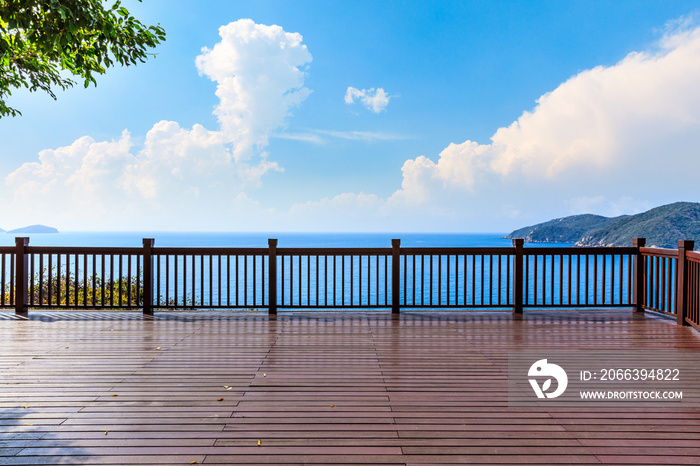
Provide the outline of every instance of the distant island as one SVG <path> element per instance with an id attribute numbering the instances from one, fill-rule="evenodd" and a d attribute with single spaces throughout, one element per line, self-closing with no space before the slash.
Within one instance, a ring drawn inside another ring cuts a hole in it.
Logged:
<path id="1" fill-rule="evenodd" d="M 700 203 L 678 202 L 654 208 L 641 214 L 607 217 L 589 214 L 577 215 L 561 218 L 516 230 L 503 238 L 524 238 L 526 242 L 537 243 L 574 243 L 578 246 L 631 246 L 634 237 L 646 237 L 647 246 L 666 248 L 676 248 L 680 239 L 695 240 L 696 247 L 700 247 Z"/>
<path id="2" fill-rule="evenodd" d="M 52 227 L 41 225 L 32 225 L 8 231 L 5 233 L 12 234 L 45 234 L 60 233 L 57 229 Z M 0 231 L 6 231 L 1 229 L 0 229 Z"/>

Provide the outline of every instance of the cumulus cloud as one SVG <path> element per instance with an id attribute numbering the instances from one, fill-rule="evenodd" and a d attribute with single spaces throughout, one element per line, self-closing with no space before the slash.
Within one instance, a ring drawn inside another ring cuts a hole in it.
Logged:
<path id="1" fill-rule="evenodd" d="M 570 199 L 567 203 L 572 213 L 606 212 L 610 216 L 615 216 L 641 213 L 656 206 L 648 201 L 635 199 L 629 196 L 623 196 L 617 199 L 607 199 L 601 195 L 588 197 L 583 196 Z"/>
<path id="2" fill-rule="evenodd" d="M 535 101 L 536 105 L 509 125 L 498 129 L 486 145 L 470 140 L 449 145 L 434 158 L 413 155 L 403 163 L 400 188 L 388 195 L 347 192 L 316 201 L 302 202 L 283 212 L 270 210 L 249 196 L 249 188 L 258 186 L 264 174 L 283 169 L 265 152 L 269 137 L 279 137 L 293 109 L 310 94 L 303 84 L 311 56 L 298 35 L 243 19 L 220 28 L 221 41 L 195 60 L 200 73 L 216 82 L 219 101 L 215 111 L 220 126 L 213 131 L 196 124 L 190 129 L 168 120 L 156 123 L 137 147 L 128 131 L 110 142 L 84 137 L 65 147 L 42 151 L 36 161 L 25 164 L 6 177 L 5 190 L 0 196 L 5 205 L 32 206 L 12 213 L 18 225 L 42 222 L 79 229 L 109 228 L 158 229 L 160 225 L 181 225 L 184 219 L 192 229 L 305 229 L 312 228 L 341 231 L 384 230 L 504 231 L 533 222 L 586 211 L 608 215 L 637 212 L 664 202 L 700 199 L 700 185 L 696 180 L 700 164 L 700 30 L 680 20 L 650 50 L 632 53 L 613 65 L 581 71 Z M 393 138 L 385 133 L 314 131 L 285 135 L 289 138 L 321 144 L 328 137 L 370 141 Z M 390 97 L 381 89 L 349 89 L 344 97 L 349 104 L 358 103 L 377 113 L 385 109 Z"/>
<path id="3" fill-rule="evenodd" d="M 217 83 L 216 95 L 221 100 L 215 111 L 223 134 L 234 146 L 234 156 L 237 160 L 250 158 L 253 149 L 266 146 L 273 131 L 283 125 L 291 110 L 307 98 L 311 91 L 303 86 L 306 75 L 305 67 L 313 60 L 300 34 L 285 32 L 281 27 L 256 24 L 251 19 L 242 19 L 221 27 L 218 32 L 222 40 L 211 49 L 205 47 L 195 61 L 199 72 Z"/>
<path id="4" fill-rule="evenodd" d="M 467 140 L 460 144 L 452 144 L 441 152 L 436 162 L 423 156 L 408 160 L 404 163 L 402 187 L 391 196 L 390 200 L 408 205 L 482 203 L 484 218 L 492 219 L 501 212 L 497 205 L 506 203 L 508 197 L 517 199 L 519 204 L 530 203 L 529 210 L 549 209 L 553 206 L 579 211 L 585 206 L 598 209 L 601 213 L 618 214 L 622 208 L 638 209 L 649 204 L 650 196 L 665 201 L 700 195 L 693 178 L 700 168 L 700 59 L 700 28 L 690 29 L 684 28 L 664 35 L 653 51 L 631 53 L 615 65 L 605 67 L 601 66 L 579 73 L 538 99 L 534 109 L 525 112 L 513 123 L 496 131 L 488 145 Z"/>
<path id="5" fill-rule="evenodd" d="M 487 145 L 470 140 L 451 144 L 434 159 L 424 156 L 407 159 L 403 165 L 401 187 L 386 198 L 348 193 L 294 207 L 299 217 L 317 218 L 347 212 L 337 229 L 368 229 L 397 230 L 507 231 L 526 224 L 570 214 L 589 212 L 612 216 L 639 212 L 666 202 L 700 199 L 700 186 L 695 179 L 700 167 L 700 66 L 700 28 L 692 28 L 685 19 L 672 24 L 651 50 L 631 53 L 612 66 L 601 66 L 578 73 L 538 99 L 534 108 L 525 112 L 513 123 L 496 131 Z M 363 92 L 349 89 L 347 99 L 353 101 Z"/>
<path id="6" fill-rule="evenodd" d="M 125 130 L 118 140 L 98 142 L 88 136 L 78 139 L 69 146 L 56 149 L 48 149 L 40 152 L 38 162 L 25 163 L 18 169 L 7 176 L 5 181 L 10 194 L 3 196 L 8 205 L 26 205 L 31 207 L 14 213 L 18 216 L 17 222 L 30 221 L 35 212 L 47 213 L 62 212 L 72 220 L 76 219 L 83 215 L 88 218 L 93 215 L 112 210 L 111 201 L 124 193 L 123 184 L 124 167 L 136 161 L 131 152 L 132 143 L 130 134 Z"/>
<path id="7" fill-rule="evenodd" d="M 309 218 L 314 218 L 321 222 L 320 227 L 325 230 L 331 229 L 335 229 L 339 226 L 343 229 L 347 228 L 349 219 L 369 214 L 376 217 L 381 209 L 384 201 L 374 194 L 357 193 L 343 193 L 331 198 L 325 198 L 319 201 L 311 201 L 301 204 L 295 204 L 290 210 L 288 215 L 292 218 L 298 217 Z"/>
<path id="8" fill-rule="evenodd" d="M 375 194 L 362 192 L 358 193 L 347 192 L 331 197 L 327 197 L 317 200 L 294 204 L 287 212 L 281 212 L 277 214 L 278 224 L 282 223 L 287 228 L 293 230 L 302 230 L 307 229 L 309 224 L 313 224 L 316 231 L 331 232 L 356 232 L 379 231 L 393 232 L 412 231 L 435 231 L 435 225 L 445 225 L 445 219 L 449 217 L 449 213 L 443 209 L 432 206 L 428 209 L 424 209 L 420 206 L 404 206 L 391 199 L 383 198 Z"/>
<path id="9" fill-rule="evenodd" d="M 379 113 L 385 109 L 388 105 L 391 97 L 385 92 L 383 88 L 359 89 L 352 87 L 348 87 L 345 96 L 345 104 L 354 104 L 357 99 L 363 106 L 375 113 Z"/>
<path id="10" fill-rule="evenodd" d="M 258 25 L 246 18 L 220 27 L 221 41 L 211 49 L 204 48 L 196 60 L 197 70 L 217 83 L 219 103 L 214 111 L 220 127 L 211 131 L 196 123 L 190 130 L 173 121 L 158 121 L 147 134 L 142 149 L 134 151 L 130 133 L 125 131 L 118 140 L 98 141 L 86 136 L 65 147 L 41 151 L 38 162 L 26 163 L 6 177 L 4 199 L 33 208 L 16 213 L 17 224 L 40 221 L 60 225 L 70 225 L 70 229 L 119 228 L 158 228 L 164 224 L 173 225 L 173 215 L 181 215 L 197 229 L 214 229 L 217 225 L 232 224 L 228 217 L 244 205 L 248 211 L 253 209 L 244 190 L 259 186 L 264 173 L 283 170 L 265 151 L 270 136 L 283 127 L 293 108 L 301 103 L 311 92 L 303 86 L 306 75 L 305 67 L 312 59 L 299 34 L 286 32 L 279 26 Z"/>
<path id="11" fill-rule="evenodd" d="M 6 177 L 7 194 L 4 199 L 11 199 L 14 204 L 32 206 L 14 214 L 17 224 L 36 223 L 38 214 L 43 222 L 60 225 L 70 225 L 70 229 L 90 229 L 103 224 L 116 229 L 158 229 L 173 222 L 178 215 L 185 215 L 189 225 L 216 223 L 216 219 L 230 212 L 230 203 L 249 181 L 243 165 L 233 163 L 230 149 L 221 142 L 221 133 L 207 130 L 199 124 L 187 130 L 173 121 L 160 121 L 147 133 L 142 150 L 134 151 L 130 133 L 124 131 L 119 139 L 108 141 L 96 141 L 90 137 L 80 138 L 69 146 L 41 151 L 38 162 L 27 163 Z"/>

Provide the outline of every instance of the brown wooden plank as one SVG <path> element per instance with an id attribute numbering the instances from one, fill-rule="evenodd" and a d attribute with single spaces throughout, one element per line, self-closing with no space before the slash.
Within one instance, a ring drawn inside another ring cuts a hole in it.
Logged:
<path id="1" fill-rule="evenodd" d="M 555 312 L 528 311 L 519 320 L 504 312 L 406 312 L 396 319 L 385 313 L 302 313 L 272 317 L 250 314 L 201 313 L 157 314 L 152 320 L 135 313 L 32 312 L 25 321 L 0 314 L 0 464 L 188 464 L 194 460 L 204 464 L 699 464 L 700 412 L 696 406 L 591 408 L 508 408 L 507 376 L 508 352 L 528 349 L 565 350 L 661 350 L 670 348 L 700 351 L 700 333 L 654 316 L 620 311 L 577 311 Z"/>

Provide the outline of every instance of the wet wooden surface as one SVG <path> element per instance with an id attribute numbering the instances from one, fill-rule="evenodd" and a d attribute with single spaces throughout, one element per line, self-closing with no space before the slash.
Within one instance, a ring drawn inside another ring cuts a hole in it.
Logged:
<path id="1" fill-rule="evenodd" d="M 700 333 L 662 318 L 625 311 L 529 312 L 520 320 L 507 313 L 404 313 L 397 319 L 385 312 L 356 314 L 312 313 L 277 316 L 215 312 L 192 314 L 157 314 L 152 320 L 135 313 L 73 312 L 37 312 L 24 319 L 0 312 L 0 464 L 268 464 L 637 464 L 700 464 L 700 409 L 693 407 L 639 409 L 509 408 L 507 401 L 507 356 L 510 351 L 681 349 L 700 351 Z"/>

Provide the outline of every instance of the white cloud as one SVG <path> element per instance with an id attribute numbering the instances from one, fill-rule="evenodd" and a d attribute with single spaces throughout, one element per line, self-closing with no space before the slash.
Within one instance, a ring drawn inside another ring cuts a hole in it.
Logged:
<path id="1" fill-rule="evenodd" d="M 280 139 L 293 140 L 319 145 L 327 143 L 328 139 L 321 136 L 326 136 L 332 138 L 357 141 L 361 141 L 369 143 L 380 141 L 391 141 L 411 139 L 411 137 L 398 134 L 378 131 L 362 131 L 352 130 L 348 131 L 330 130 L 314 129 L 305 133 L 283 132 L 272 135 L 272 137 Z"/>
<path id="2" fill-rule="evenodd" d="M 379 113 L 387 107 L 391 97 L 385 92 L 383 88 L 359 89 L 352 87 L 348 87 L 345 96 L 345 104 L 354 104 L 357 99 L 368 109 L 375 113 Z"/>
<path id="3" fill-rule="evenodd" d="M 346 131 L 324 130 L 316 130 L 317 133 L 330 136 L 335 138 L 351 140 L 359 140 L 367 142 L 382 141 L 401 140 L 410 139 L 409 137 L 397 134 L 373 131 Z"/>
<path id="4" fill-rule="evenodd" d="M 164 226 L 185 225 L 185 229 L 212 229 L 232 224 L 232 214 L 245 206 L 248 213 L 252 208 L 245 191 L 259 186 L 264 173 L 283 170 L 264 150 L 270 136 L 283 126 L 293 107 L 300 104 L 311 92 L 303 86 L 306 75 L 304 68 L 312 59 L 299 34 L 288 33 L 278 26 L 259 25 L 250 20 L 238 20 L 220 28 L 221 41 L 210 50 L 205 48 L 196 61 L 198 70 L 216 82 L 219 103 L 215 110 L 220 126 L 213 132 L 196 123 L 191 129 L 182 128 L 176 121 L 157 122 L 146 136 L 143 148 L 137 152 L 133 150 L 130 134 L 126 130 L 118 140 L 99 142 L 86 136 L 65 147 L 41 151 L 38 162 L 26 163 L 6 177 L 5 190 L 0 199 L 29 208 L 13 213 L 17 224 L 41 222 L 73 229 L 158 229 Z"/>
<path id="5" fill-rule="evenodd" d="M 604 215 L 613 217 L 615 216 L 637 214 L 648 210 L 657 206 L 647 201 L 641 201 L 628 196 L 623 196 L 617 199 L 608 199 L 601 195 L 586 197 L 584 196 L 571 199 L 566 203 L 569 205 L 570 211 L 574 214 L 595 212 Z"/>
<path id="6" fill-rule="evenodd" d="M 216 201 L 235 198 L 250 179 L 241 166 L 233 163 L 229 148 L 221 143 L 221 134 L 196 125 L 190 130 L 182 128 L 174 121 L 160 121 L 148 132 L 143 149 L 137 152 L 133 151 L 130 134 L 125 131 L 120 139 L 107 142 L 98 142 L 89 137 L 80 138 L 69 146 L 40 152 L 39 162 L 25 164 L 6 178 L 7 193 L 5 199 L 11 198 L 14 205 L 33 206 L 13 214 L 18 225 L 38 222 L 56 225 L 68 225 L 70 229 L 93 229 L 103 224 L 112 229 L 162 229 L 164 225 L 172 224 L 174 216 L 183 215 L 187 225 L 191 227 L 206 221 L 215 222 L 217 218 L 230 212 Z"/>
<path id="7" fill-rule="evenodd" d="M 266 146 L 273 131 L 283 125 L 291 110 L 307 98 L 311 91 L 303 86 L 306 77 L 305 66 L 313 60 L 299 33 L 287 33 L 281 27 L 256 24 L 251 19 L 242 19 L 219 28 L 221 41 L 211 49 L 203 48 L 202 53 L 196 60 L 196 65 L 200 73 L 217 82 L 216 96 L 221 100 L 215 111 L 223 133 L 234 146 L 234 157 L 238 160 L 250 158 L 254 149 Z"/>
<path id="8" fill-rule="evenodd" d="M 488 145 L 468 141 L 446 147 L 435 162 L 422 156 L 404 163 L 402 188 L 393 194 L 389 199 L 406 205 L 481 206 L 481 219 L 493 224 L 500 211 L 498 205 L 518 201 L 518 211 L 529 210 L 535 216 L 537 211 L 569 208 L 580 212 L 584 199 L 600 199 L 587 205 L 610 214 L 618 214 L 622 208 L 635 210 L 650 204 L 648 198 L 661 198 L 660 202 L 700 195 L 694 177 L 700 168 L 700 27 L 664 35 L 655 52 L 633 52 L 613 66 L 595 68 L 581 72 L 539 98 L 535 109 L 525 112 L 510 126 L 498 129 Z M 476 224 L 465 216 L 464 225 Z"/>
<path id="9" fill-rule="evenodd" d="M 285 212 L 267 210 L 248 195 L 266 173 L 283 170 L 265 151 L 269 137 L 283 137 L 321 144 L 326 137 L 371 141 L 403 138 L 380 132 L 310 130 L 306 133 L 283 133 L 285 123 L 293 109 L 310 94 L 303 84 L 311 57 L 298 35 L 243 19 L 220 28 L 221 41 L 197 59 L 198 70 L 215 81 L 220 102 L 215 111 L 220 127 L 213 131 L 196 124 L 189 130 L 172 121 L 160 121 L 147 133 L 143 148 L 136 150 L 128 131 L 110 142 L 84 137 L 67 146 L 40 152 L 38 161 L 24 164 L 8 176 L 0 199 L 5 206 L 20 205 L 11 214 L 17 224 L 45 223 L 77 229 L 161 229 L 161 225 L 191 229 L 321 229 L 341 231 L 384 230 L 503 231 L 536 221 L 587 211 L 609 215 L 636 212 L 664 202 L 700 199 L 700 186 L 695 179 L 700 166 L 700 28 L 688 28 L 688 21 L 680 21 L 665 33 L 652 50 L 632 53 L 614 65 L 582 71 L 540 98 L 513 123 L 496 131 L 487 145 L 468 140 L 445 147 L 435 159 L 418 155 L 403 162 L 401 187 L 386 198 L 369 193 L 347 193 L 298 204 Z M 385 109 L 390 97 L 382 89 L 347 89 L 346 101 L 363 104 L 376 113 Z"/>
<path id="10" fill-rule="evenodd" d="M 600 66 L 577 74 L 539 98 L 534 109 L 524 112 L 517 121 L 496 131 L 488 145 L 469 141 L 447 146 L 434 161 L 423 155 L 403 163 L 401 188 L 385 199 L 366 194 L 345 193 L 338 197 L 298 205 L 295 211 L 301 219 L 322 218 L 348 212 L 339 222 L 352 230 L 487 231 L 507 231 L 527 224 L 571 214 L 590 212 L 611 216 L 643 211 L 660 204 L 681 200 L 700 200 L 700 186 L 696 179 L 700 167 L 700 28 L 690 29 L 682 20 L 680 26 L 664 34 L 652 51 L 631 53 L 612 67 Z M 352 100 L 356 94 L 353 90 L 347 97 Z"/>
<path id="11" fill-rule="evenodd" d="M 87 136 L 79 139 L 69 146 L 53 150 L 49 149 L 40 152 L 38 162 L 26 163 L 6 177 L 7 195 L 3 197 L 7 205 L 32 206 L 13 212 L 18 225 L 32 222 L 37 224 L 35 215 L 47 213 L 51 215 L 61 212 L 66 216 L 66 220 L 79 220 L 82 215 L 86 219 L 114 209 L 111 201 L 123 194 L 123 178 L 124 168 L 135 160 L 130 151 L 132 145 L 130 134 L 125 130 L 119 139 L 107 142 L 98 142 Z"/>
<path id="12" fill-rule="evenodd" d="M 331 198 L 324 198 L 319 201 L 311 201 L 293 205 L 285 217 L 284 221 L 289 228 L 295 229 L 302 228 L 309 221 L 313 221 L 317 231 L 339 231 L 343 232 L 362 231 L 367 231 L 366 225 L 368 221 L 375 222 L 383 222 L 385 201 L 374 194 L 367 194 L 362 193 L 343 193 Z"/>
<path id="13" fill-rule="evenodd" d="M 304 133 L 285 132 L 279 133 L 273 135 L 274 138 L 290 140 L 299 141 L 319 145 L 324 144 L 326 141 L 317 134 L 309 133 Z"/>

